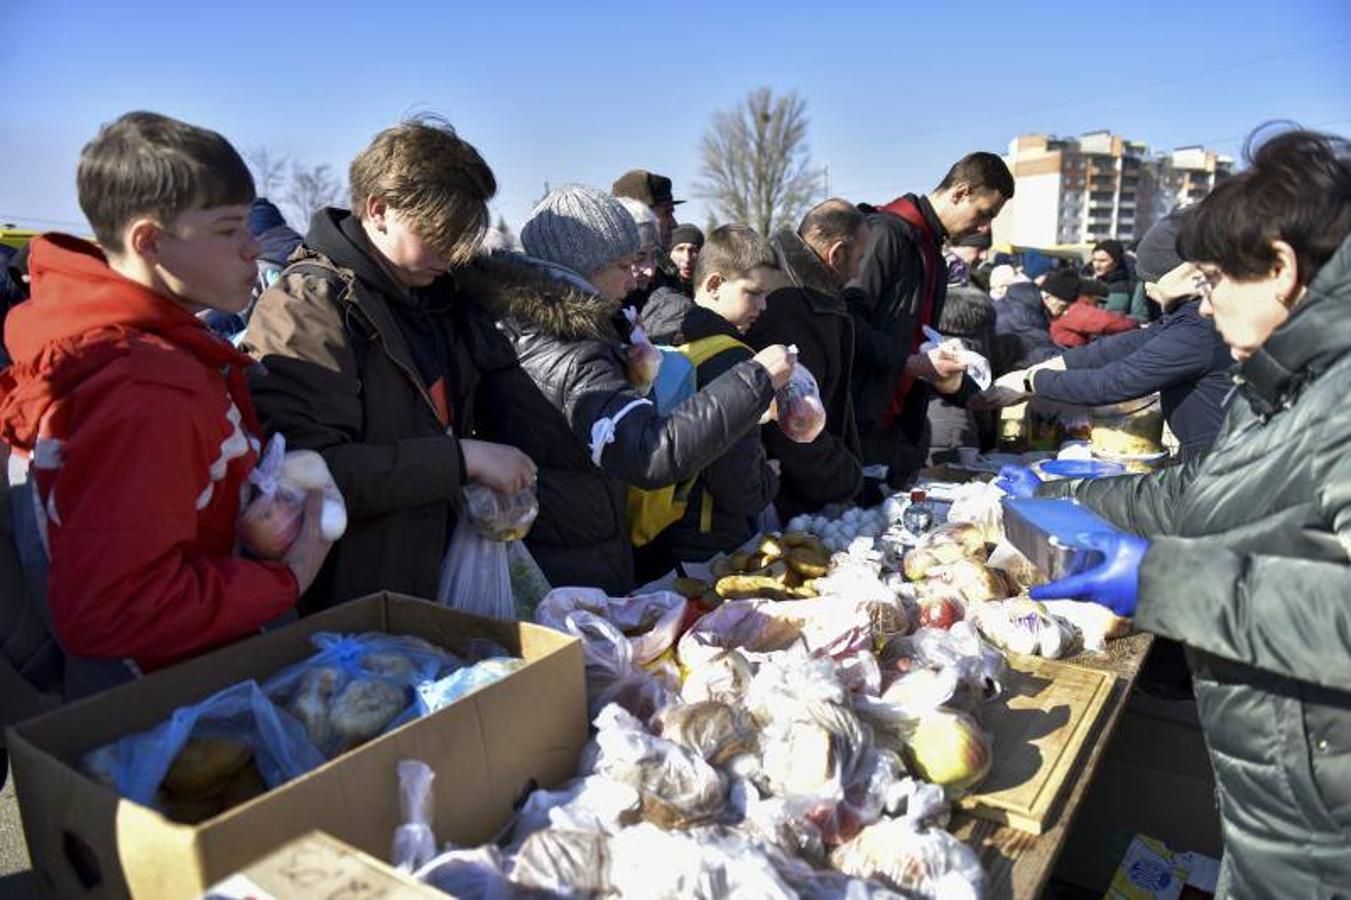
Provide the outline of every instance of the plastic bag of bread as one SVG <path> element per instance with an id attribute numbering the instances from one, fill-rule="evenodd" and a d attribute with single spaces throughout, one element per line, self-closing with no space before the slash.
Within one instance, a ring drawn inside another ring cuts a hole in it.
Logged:
<path id="1" fill-rule="evenodd" d="M 320 632 L 310 639 L 321 650 L 315 655 L 270 677 L 263 685 L 265 693 L 301 722 L 311 740 L 328 759 L 418 715 L 415 699 L 415 686 L 436 680 L 441 673 L 459 668 L 462 663 L 455 656 L 417 637 L 371 633 L 352 635 Z"/>
<path id="2" fill-rule="evenodd" d="M 421 682 L 415 686 L 419 715 L 426 715 L 446 707 L 468 694 L 494 683 L 523 668 L 526 664 L 524 659 L 505 657 L 487 659 L 457 670 L 442 678 L 432 682 Z"/>
<path id="3" fill-rule="evenodd" d="M 634 663 L 641 666 L 651 663 L 676 644 L 690 602 L 680 594 L 668 591 L 624 597 L 610 597 L 604 591 L 594 588 L 564 587 L 551 590 L 540 602 L 535 613 L 535 622 L 560 630 L 566 630 L 564 623 L 568 615 L 579 610 L 601 617 L 617 627 L 629 640 Z"/>
<path id="4" fill-rule="evenodd" d="M 600 776 L 572 779 L 553 791 L 540 789 L 532 792 L 522 807 L 513 827 L 512 838 L 516 845 L 536 831 L 548 828 L 602 832 L 610 835 L 641 820 L 641 797 L 634 787 Z"/>
<path id="5" fill-rule="evenodd" d="M 526 887 L 550 892 L 552 896 L 581 897 L 599 896 L 608 893 L 610 860 L 609 837 L 601 832 L 550 828 L 534 832 L 523 843 L 514 857 L 510 877 L 513 883 Z"/>
<path id="6" fill-rule="evenodd" d="M 714 656 L 703 663 L 688 669 L 682 684 L 681 695 L 685 702 L 692 703 L 707 700 L 714 700 L 737 706 L 745 694 L 754 675 L 754 669 L 745 656 L 737 650 L 728 650 Z"/>
<path id="7" fill-rule="evenodd" d="M 598 774 L 634 788 L 640 794 L 642 818 L 664 829 L 681 829 L 715 821 L 724 812 L 726 788 L 722 776 L 697 753 L 673 742 L 649 733 L 641 722 L 615 704 L 605 707 L 595 719 L 596 734 L 584 750 L 580 769 L 583 774 Z"/>
<path id="8" fill-rule="evenodd" d="M 611 886 L 616 897 L 640 897 L 646 900 L 722 900 L 726 898 L 754 898 L 758 900 L 795 900 L 797 895 L 778 873 L 773 860 L 765 850 L 734 832 L 724 830 L 692 835 L 679 832 L 667 832 L 646 823 L 624 831 L 611 839 Z"/>
<path id="9" fill-rule="evenodd" d="M 905 554 L 903 562 L 903 572 L 908 579 L 916 581 L 929 577 L 934 569 L 964 560 L 983 562 L 987 557 L 985 532 L 975 524 L 949 522 L 924 535 L 916 546 Z"/>
<path id="10" fill-rule="evenodd" d="M 160 808 L 182 821 L 200 821 L 260 793 L 259 787 L 273 788 L 318 766 L 324 761 L 299 723 L 269 700 L 254 680 L 233 685 L 196 704 L 177 709 L 165 722 L 147 731 L 123 737 L 82 757 L 81 769 L 135 802 Z"/>
<path id="11" fill-rule="evenodd" d="M 347 521 L 345 502 L 322 457 L 316 452 L 306 450 L 287 452 L 284 435 L 276 434 L 270 440 L 260 462 L 248 476 L 255 493 L 241 512 L 239 527 L 240 541 L 248 551 L 261 558 L 275 560 L 283 557 L 300 532 L 307 492 L 320 489 L 324 496 L 320 527 L 324 540 L 337 541 L 345 532 Z"/>
<path id="12" fill-rule="evenodd" d="M 758 744 L 758 732 L 748 718 L 739 710 L 718 701 L 703 701 L 695 703 L 673 704 L 658 712 L 651 723 L 659 736 L 695 752 L 712 765 L 719 766 L 735 755 L 756 751 Z"/>
<path id="13" fill-rule="evenodd" d="M 487 539 L 500 542 L 520 540 L 525 537 L 538 514 L 539 508 L 534 488 L 530 487 L 510 496 L 501 493 L 486 485 L 475 483 L 465 487 L 464 491 L 466 507 L 470 521 L 476 530 Z"/>
<path id="14" fill-rule="evenodd" d="M 960 559 L 955 562 L 930 568 L 924 580 L 917 583 L 919 600 L 933 599 L 950 594 L 958 598 L 965 604 L 973 604 L 1010 597 L 1018 592 L 1017 586 L 999 570 L 972 559 Z"/>
<path id="15" fill-rule="evenodd" d="M 635 664 L 630 640 L 605 618 L 583 610 L 576 610 L 565 617 L 561 630 L 580 638 L 583 650 L 589 715 L 594 717 L 613 702 L 644 722 L 658 711 L 673 701 L 676 695 L 659 679 Z"/>
<path id="16" fill-rule="evenodd" d="M 825 428 L 827 415 L 816 379 L 804 364 L 798 363 L 793 368 L 788 382 L 776 392 L 775 401 L 777 420 L 781 431 L 791 440 L 801 443 L 809 443 L 815 440 Z M 789 350 L 797 351 L 795 345 Z"/>
<path id="17" fill-rule="evenodd" d="M 784 649 L 802 638 L 802 625 L 789 617 L 774 615 L 775 607 L 783 604 L 761 599 L 728 601 L 696 621 L 679 640 L 676 650 L 682 666 L 692 670 L 704 665 L 728 650 L 739 650 L 746 659 L 753 661 L 759 656 Z"/>
<path id="18" fill-rule="evenodd" d="M 951 834 L 941 829 L 915 830 L 907 820 L 885 819 L 865 829 L 850 842 L 836 849 L 831 855 L 831 864 L 842 873 L 861 878 L 876 879 L 907 896 L 929 900 L 974 900 L 982 896 L 984 876 L 978 859 L 972 850 Z"/>

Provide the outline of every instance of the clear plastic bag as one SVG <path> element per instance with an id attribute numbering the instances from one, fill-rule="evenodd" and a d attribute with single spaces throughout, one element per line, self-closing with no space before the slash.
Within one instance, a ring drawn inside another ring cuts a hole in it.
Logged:
<path id="1" fill-rule="evenodd" d="M 714 656 L 703 663 L 689 669 L 682 684 L 681 695 L 685 702 L 690 703 L 706 700 L 714 700 L 734 705 L 740 704 L 754 676 L 754 670 L 745 656 L 736 650 L 729 650 Z"/>
<path id="2" fill-rule="evenodd" d="M 507 544 L 484 536 L 472 523 L 470 512 L 466 509 L 461 515 L 443 561 L 436 601 L 442 605 L 468 613 L 508 621 L 513 620 L 516 612 Z"/>
<path id="3" fill-rule="evenodd" d="M 462 666 L 457 657 L 416 637 L 372 633 L 349 635 L 321 632 L 311 638 L 321 652 L 272 676 L 263 684 L 264 693 L 302 723 L 312 742 L 329 759 L 419 715 L 414 696 L 416 685 L 435 680 L 444 672 Z"/>
<path id="4" fill-rule="evenodd" d="M 270 701 L 254 680 L 233 685 L 196 704 L 177 709 L 167 720 L 149 731 L 125 736 L 84 756 L 81 768 L 129 799 L 152 807 L 174 798 L 157 793 L 169 778 L 168 794 L 191 800 L 221 796 L 237 773 L 251 761 L 266 787 L 271 789 L 322 764 L 324 760 L 299 723 Z M 205 752 L 192 761 L 192 769 L 172 773 L 180 755 L 191 741 L 204 742 L 198 746 Z"/>
<path id="5" fill-rule="evenodd" d="M 239 531 L 241 542 L 249 552 L 262 559 L 281 559 L 301 532 L 307 491 L 320 489 L 324 496 L 320 526 L 322 536 L 328 541 L 337 541 L 345 532 L 347 521 L 345 502 L 322 457 L 314 451 L 286 451 L 285 436 L 276 433 L 270 440 L 259 463 L 248 476 L 256 494 L 241 512 Z"/>
<path id="6" fill-rule="evenodd" d="M 725 786 L 722 776 L 698 754 L 675 743 L 650 734 L 640 721 L 612 703 L 603 709 L 594 722 L 597 732 L 583 752 L 581 770 L 585 774 L 598 774 L 633 787 L 640 794 L 643 818 L 665 829 L 682 829 L 717 820 L 725 810 Z"/>
<path id="7" fill-rule="evenodd" d="M 624 351 L 626 379 L 639 395 L 647 395 L 656 379 L 661 366 L 662 354 L 646 335 L 635 308 L 629 307 L 623 310 L 623 314 L 632 325 L 628 340 L 628 345 Z"/>
<path id="8" fill-rule="evenodd" d="M 609 704 L 614 703 L 645 722 L 677 696 L 658 679 L 634 664 L 631 642 L 613 624 L 601 617 L 582 609 L 567 614 L 561 630 L 581 638 L 583 647 L 589 713 L 593 718 Z"/>
<path id="9" fill-rule="evenodd" d="M 390 859 L 394 866 L 404 872 L 411 872 L 424 866 L 437 855 L 437 846 L 431 824 L 434 810 L 433 785 L 435 774 L 427 764 L 419 760 L 401 760 L 397 766 L 402 824 L 397 827 L 394 834 Z"/>
<path id="10" fill-rule="evenodd" d="M 788 382 L 776 394 L 775 401 L 779 426 L 782 432 L 794 442 L 809 443 L 815 440 L 825 428 L 827 415 L 821 399 L 818 385 L 812 373 L 800 363 L 794 366 Z M 796 351 L 795 345 L 789 349 Z"/>
<path id="11" fill-rule="evenodd" d="M 483 537 L 497 542 L 521 541 L 528 533 L 539 512 L 537 497 L 533 488 L 527 488 L 509 497 L 483 484 L 470 484 L 464 490 L 467 512 L 472 525 Z"/>
<path id="12" fill-rule="evenodd" d="M 510 877 L 513 882 L 525 887 L 549 892 L 553 896 L 588 897 L 603 895 L 609 890 L 610 853 L 608 836 L 600 832 L 549 828 L 532 833 L 523 843 L 514 857 Z"/>
<path id="13" fill-rule="evenodd" d="M 750 720 L 740 710 L 716 701 L 703 701 L 697 703 L 673 704 L 658 712 L 651 723 L 659 736 L 695 752 L 711 765 L 719 766 L 734 756 L 755 751 L 758 747 L 759 733 Z"/>
<path id="14" fill-rule="evenodd" d="M 639 821 L 641 816 L 641 797 L 634 787 L 600 776 L 573 779 L 555 791 L 537 790 L 532 792 L 521 809 L 514 826 L 513 841 L 518 845 L 534 832 L 547 828 L 596 831 L 612 834 Z"/>
<path id="15" fill-rule="evenodd" d="M 611 840 L 611 885 L 617 896 L 646 898 L 650 900 L 721 900 L 727 896 L 752 900 L 791 900 L 797 896 L 791 887 L 780 877 L 772 860 L 763 850 L 732 833 L 693 836 L 676 832 L 666 832 L 645 823 L 622 832 Z"/>
<path id="16" fill-rule="evenodd" d="M 802 629 L 800 624 L 785 617 L 773 615 L 776 602 L 760 599 L 728 601 L 696 621 L 680 639 L 677 650 L 682 665 L 690 670 L 704 666 L 728 650 L 739 650 L 747 660 L 754 661 L 765 654 L 783 649 L 802 639 Z"/>
<path id="17" fill-rule="evenodd" d="M 541 569 L 522 541 L 514 541 L 507 544 L 507 555 L 511 590 L 514 600 L 517 621 L 533 622 L 538 605 L 551 589 L 549 582 Z"/>
<path id="18" fill-rule="evenodd" d="M 975 900 L 982 895 L 984 875 L 974 851 L 948 832 L 935 828 L 917 832 L 906 820 L 887 819 L 870 826 L 848 843 L 836 849 L 831 855 L 832 865 L 842 873 L 862 878 L 877 879 L 906 895 L 925 900 Z"/>
<path id="19" fill-rule="evenodd" d="M 414 873 L 415 878 L 454 897 L 471 898 L 478 900 L 521 900 L 524 894 L 522 890 L 510 881 L 506 873 L 509 864 L 496 846 L 488 845 L 474 849 L 453 848 L 438 856 Z"/>
<path id="20" fill-rule="evenodd" d="M 435 681 L 419 683 L 416 687 L 419 715 L 426 715 L 446 707 L 472 692 L 501 680 L 525 666 L 525 660 L 516 658 L 497 658 L 484 660 L 457 670 Z"/>
<path id="21" fill-rule="evenodd" d="M 619 598 L 611 598 L 603 591 L 593 588 L 565 587 L 550 591 L 540 602 L 535 613 L 535 619 L 539 624 L 565 631 L 564 623 L 569 615 L 577 611 L 583 611 L 603 618 L 627 635 L 634 663 L 641 666 L 652 663 L 675 644 L 688 609 L 688 600 L 675 592 L 665 591 Z"/>

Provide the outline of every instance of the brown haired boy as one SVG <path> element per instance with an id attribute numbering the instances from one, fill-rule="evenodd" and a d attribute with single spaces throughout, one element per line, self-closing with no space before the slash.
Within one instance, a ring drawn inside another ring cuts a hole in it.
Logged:
<path id="1" fill-rule="evenodd" d="M 78 172 L 79 201 L 102 247 L 59 233 L 36 239 L 31 256 L 33 298 L 9 315 L 4 336 L 16 362 L 0 376 L 0 431 L 5 442 L 30 457 L 39 531 L 50 560 L 48 595 L 55 631 L 66 651 L 79 657 L 130 660 L 144 669 L 158 667 L 241 637 L 291 609 L 315 577 L 327 551 L 315 513 L 281 562 L 258 562 L 236 555 L 236 525 L 247 477 L 257 461 L 260 434 L 243 376 L 252 361 L 209 332 L 194 314 L 207 308 L 238 313 L 248 302 L 259 248 L 245 224 L 254 184 L 238 154 L 220 134 L 152 113 L 134 111 L 105 126 L 83 150 Z"/>
<path id="2" fill-rule="evenodd" d="M 448 269 L 472 257 L 488 225 L 487 203 L 497 190 L 494 175 L 475 149 L 443 122 L 422 118 L 381 131 L 350 165 L 352 210 L 326 208 L 315 212 L 303 245 L 277 283 L 260 297 L 245 335 L 244 348 L 265 364 L 250 382 L 267 428 L 284 433 L 289 446 L 317 450 L 324 456 L 348 504 L 350 525 L 305 607 L 315 610 L 383 588 L 433 598 L 465 484 L 472 479 L 511 494 L 533 483 L 535 463 L 515 448 L 466 438 L 478 374 L 470 358 L 466 313 Z"/>

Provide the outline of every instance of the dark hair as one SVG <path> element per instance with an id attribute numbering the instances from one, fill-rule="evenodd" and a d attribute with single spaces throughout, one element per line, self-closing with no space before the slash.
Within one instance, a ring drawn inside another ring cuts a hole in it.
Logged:
<path id="1" fill-rule="evenodd" d="M 852 202 L 838 198 L 830 198 L 812 208 L 804 217 L 798 229 L 798 236 L 821 255 L 831 246 L 839 241 L 850 247 L 867 220 L 865 216 Z"/>
<path id="2" fill-rule="evenodd" d="M 1093 249 L 1094 252 L 1101 251 L 1110 256 L 1118 266 L 1123 263 L 1125 251 L 1123 244 L 1119 241 L 1114 239 L 1107 239 L 1098 242 Z"/>
<path id="3" fill-rule="evenodd" d="M 218 133 L 151 112 L 134 111 L 104 125 L 95 138 L 83 147 L 77 173 L 78 200 L 99 244 L 109 253 L 123 253 L 122 229 L 138 216 L 150 216 L 166 228 L 182 211 L 251 203 L 256 191 L 248 167 L 228 141 Z"/>
<path id="4" fill-rule="evenodd" d="M 488 201 L 496 194 L 497 184 L 490 168 L 472 145 L 458 137 L 450 124 L 433 116 L 422 116 L 381 131 L 352 162 L 349 173 L 353 214 L 362 218 L 368 197 L 382 198 L 390 207 L 407 216 L 415 233 L 439 249 L 450 253 L 457 264 L 471 260 L 489 225 Z"/>
<path id="5" fill-rule="evenodd" d="M 987 152 L 974 152 L 965 156 L 952 166 L 937 187 L 937 191 L 948 190 L 961 183 L 967 184 L 974 190 L 995 190 L 1006 200 L 1014 197 L 1015 185 L 1013 176 L 1006 164 L 1000 156 Z"/>
<path id="6" fill-rule="evenodd" d="M 693 283 L 696 289 L 711 275 L 716 273 L 729 281 L 747 277 L 753 269 L 760 267 L 778 269 L 778 262 L 771 244 L 752 228 L 741 224 L 730 224 L 716 228 L 707 236 L 696 262 L 693 278 Z"/>
<path id="7" fill-rule="evenodd" d="M 1219 184 L 1195 209 L 1184 224 L 1178 239 L 1178 251 L 1184 259 L 1217 265 L 1225 275 L 1245 281 L 1269 274 L 1277 258 L 1272 244 L 1279 239 L 1290 244 L 1296 254 L 1298 282 L 1306 287 L 1351 232 L 1351 142 L 1337 136 L 1302 130 L 1285 131 L 1253 148 L 1260 128 L 1249 139 L 1243 155 L 1250 162 L 1247 169 Z"/>

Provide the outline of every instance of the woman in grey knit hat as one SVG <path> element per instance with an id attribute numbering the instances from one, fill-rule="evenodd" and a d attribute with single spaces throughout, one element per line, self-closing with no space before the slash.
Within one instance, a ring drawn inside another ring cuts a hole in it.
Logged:
<path id="1" fill-rule="evenodd" d="M 552 585 L 593 584 L 619 597 L 634 587 L 632 551 L 625 519 L 628 486 L 653 489 L 688 480 L 759 423 L 777 389 L 787 382 L 795 357 L 785 346 L 771 346 L 732 369 L 665 415 L 626 378 L 626 324 L 618 306 L 635 282 L 632 267 L 641 242 L 634 219 L 617 200 L 593 188 L 569 184 L 553 191 L 536 206 L 520 233 L 526 256 L 493 254 L 457 276 L 466 293 L 477 298 L 495 324 L 476 329 L 476 362 L 483 373 L 478 428 L 485 438 L 508 442 L 524 450 L 538 466 L 539 515 L 525 541 Z"/>

